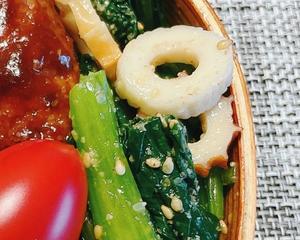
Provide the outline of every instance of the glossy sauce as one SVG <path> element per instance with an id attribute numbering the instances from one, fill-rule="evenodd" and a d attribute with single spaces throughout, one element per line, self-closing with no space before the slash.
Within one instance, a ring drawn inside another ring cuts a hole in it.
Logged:
<path id="1" fill-rule="evenodd" d="M 79 68 L 74 53 L 72 40 L 67 36 L 63 26 L 55 10 L 53 1 L 49 0 L 0 0 L 0 149 L 21 141 L 31 138 L 43 139 L 48 138 L 52 139 L 63 140 L 70 134 L 71 126 L 70 120 L 68 116 L 69 110 L 68 97 L 68 93 L 71 87 L 78 81 L 79 75 Z"/>

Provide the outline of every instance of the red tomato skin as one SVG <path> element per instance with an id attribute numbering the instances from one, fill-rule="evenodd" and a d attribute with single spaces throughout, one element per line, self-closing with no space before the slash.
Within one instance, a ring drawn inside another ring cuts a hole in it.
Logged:
<path id="1" fill-rule="evenodd" d="M 87 180 L 84 167 L 80 159 L 79 153 L 73 146 L 55 141 L 47 140 L 33 140 L 14 145 L 0 152 L 0 239 L 7 240 L 76 240 L 79 238 L 80 233 L 85 214 L 87 199 Z"/>

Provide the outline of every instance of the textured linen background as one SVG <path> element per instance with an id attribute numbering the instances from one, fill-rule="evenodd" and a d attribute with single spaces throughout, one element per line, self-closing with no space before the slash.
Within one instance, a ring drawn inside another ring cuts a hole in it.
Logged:
<path id="1" fill-rule="evenodd" d="M 258 200 L 257 205 L 256 239 L 280 239 L 284 240 L 293 239 L 300 239 L 300 0 L 210 0 L 226 26 L 227 30 L 235 42 L 237 49 L 247 80 L 250 93 L 256 131 L 257 149 L 257 179 L 258 183 L 257 196 Z"/>

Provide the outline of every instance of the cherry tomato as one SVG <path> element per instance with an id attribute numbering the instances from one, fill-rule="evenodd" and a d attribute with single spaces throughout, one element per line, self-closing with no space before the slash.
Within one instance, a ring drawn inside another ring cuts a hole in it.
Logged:
<path id="1" fill-rule="evenodd" d="M 10 147 L 0 152 L 0 239 L 13 240 L 77 240 L 79 237 L 86 210 L 87 198 L 87 181 L 84 168 L 80 160 L 80 156 L 73 146 L 54 141 L 38 141 L 34 140 L 21 143 Z"/>

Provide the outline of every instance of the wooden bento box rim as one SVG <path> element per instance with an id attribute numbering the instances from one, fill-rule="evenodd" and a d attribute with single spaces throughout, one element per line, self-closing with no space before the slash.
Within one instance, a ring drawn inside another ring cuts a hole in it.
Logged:
<path id="1" fill-rule="evenodd" d="M 234 114 L 235 120 L 242 128 L 242 132 L 237 142 L 234 152 L 234 160 L 238 159 L 238 181 L 228 194 L 226 200 L 225 209 L 226 215 L 225 219 L 229 227 L 227 235 L 222 235 L 220 239 L 227 240 L 250 240 L 254 239 L 254 235 L 256 214 L 256 153 L 254 131 L 251 107 L 245 78 L 237 57 L 234 52 L 234 64 L 233 81 L 231 87 L 231 92 L 234 97 Z M 208 30 L 211 30 L 220 34 L 229 39 L 229 37 L 224 27 L 219 18 L 207 0 L 177 0 L 173 1 L 168 1 L 167 5 L 179 11 L 175 14 L 170 11 L 170 18 L 175 22 L 194 25 L 201 26 Z"/>

